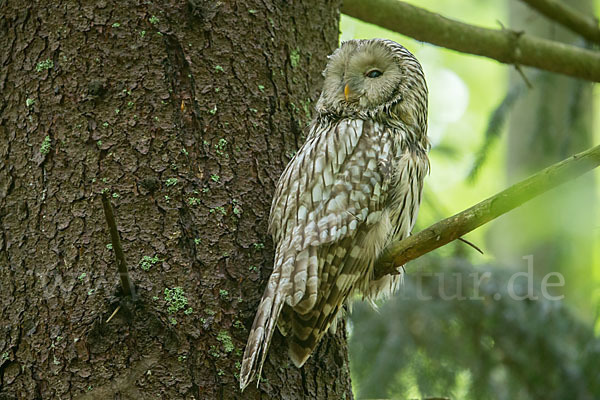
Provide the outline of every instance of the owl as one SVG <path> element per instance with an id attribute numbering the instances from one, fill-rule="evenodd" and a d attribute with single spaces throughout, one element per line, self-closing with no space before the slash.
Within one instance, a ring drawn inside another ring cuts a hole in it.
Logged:
<path id="1" fill-rule="evenodd" d="M 427 128 L 427 88 L 422 68 L 416 58 L 402 46 L 390 40 L 347 40 L 330 57 L 324 73 L 324 85 L 306 141 L 284 170 L 277 185 L 269 217 L 269 232 L 273 237 L 275 248 L 274 267 L 255 317 L 243 358 L 240 376 L 240 386 L 242 391 L 256 374 L 260 374 L 276 324 L 287 339 L 290 358 L 298 368 L 302 366 L 339 315 L 345 302 L 357 296 L 372 302 L 393 292 L 397 288 L 401 275 L 386 276 L 376 281 L 373 276 L 375 262 L 387 243 L 407 237 L 413 228 L 421 199 L 424 176 L 429 172 Z"/>

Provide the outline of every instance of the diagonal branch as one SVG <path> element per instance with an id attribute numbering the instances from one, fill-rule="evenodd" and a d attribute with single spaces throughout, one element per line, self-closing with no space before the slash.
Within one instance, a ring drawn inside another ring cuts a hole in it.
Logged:
<path id="1" fill-rule="evenodd" d="M 596 20 L 581 12 L 559 1 L 553 0 L 521 0 L 540 13 L 562 25 L 591 42 L 600 43 L 600 29 Z"/>
<path id="2" fill-rule="evenodd" d="M 600 53 L 544 39 L 532 37 L 523 33 L 504 29 L 498 30 L 483 28 L 455 21 L 397 0 L 345 0 L 341 11 L 348 15 L 422 41 L 466 53 L 492 58 L 503 63 L 535 67 L 540 69 L 593 81 L 600 82 Z"/>
<path id="3" fill-rule="evenodd" d="M 404 264 L 459 238 L 469 232 L 545 192 L 593 169 L 600 165 L 600 145 L 568 158 L 551 166 L 462 212 L 441 221 L 408 238 L 388 245 L 377 262 L 375 268 L 375 278 L 379 278 L 385 275 L 397 273 L 397 268 Z"/>

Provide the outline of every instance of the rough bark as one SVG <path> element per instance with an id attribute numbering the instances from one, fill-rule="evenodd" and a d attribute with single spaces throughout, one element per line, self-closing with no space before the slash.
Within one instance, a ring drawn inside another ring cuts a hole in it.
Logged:
<path id="1" fill-rule="evenodd" d="M 108 1 L 75 3 L 66 1 L 30 3 L 11 1 L 0 2 L 0 181 L 0 391 L 5 398 L 123 398 L 248 399 L 351 398 L 344 329 L 334 336 L 328 335 L 305 367 L 297 370 L 288 360 L 285 342 L 279 334 L 274 337 L 259 390 L 251 386 L 242 396 L 238 391 L 237 372 L 248 329 L 271 269 L 273 250 L 266 228 L 273 187 L 283 167 L 304 139 L 303 132 L 319 90 L 326 57 L 337 45 L 339 2 L 211 2 L 207 1 L 181 2 Z M 103 191 L 110 193 L 124 252 L 139 299 L 134 304 L 120 296 L 118 273 L 100 197 Z M 107 324 L 106 320 L 120 304 L 120 309 Z"/>

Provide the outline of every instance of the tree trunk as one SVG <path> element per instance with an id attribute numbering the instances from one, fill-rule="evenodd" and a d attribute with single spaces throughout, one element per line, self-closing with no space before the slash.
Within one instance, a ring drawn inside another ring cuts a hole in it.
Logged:
<path id="1" fill-rule="evenodd" d="M 304 139 L 303 131 L 319 91 L 327 55 L 337 46 L 339 1 L 287 2 L 242 0 L 235 2 L 192 1 L 186 2 L 103 1 L 88 3 L 62 1 L 34 4 L 9 0 L 0 5 L 0 240 L 1 317 L 0 354 L 0 398 L 125 398 L 246 399 L 352 398 L 344 329 L 334 336 L 327 335 L 307 365 L 298 370 L 289 362 L 285 340 L 277 333 L 272 342 L 259 390 L 253 385 L 240 395 L 237 375 L 248 332 L 272 266 L 273 248 L 266 229 L 273 188 L 285 164 Z M 99 193 L 109 192 L 130 273 L 137 290 L 137 302 L 127 301 L 121 293 L 114 255 Z"/>

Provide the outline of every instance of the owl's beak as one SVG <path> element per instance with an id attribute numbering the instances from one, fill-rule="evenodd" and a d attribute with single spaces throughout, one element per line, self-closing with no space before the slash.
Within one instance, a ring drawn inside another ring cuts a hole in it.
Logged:
<path id="1" fill-rule="evenodd" d="M 350 89 L 348 84 L 346 84 L 344 89 L 344 93 L 345 99 L 347 102 L 351 93 Z"/>

